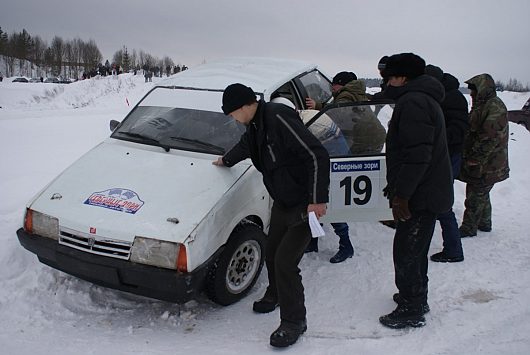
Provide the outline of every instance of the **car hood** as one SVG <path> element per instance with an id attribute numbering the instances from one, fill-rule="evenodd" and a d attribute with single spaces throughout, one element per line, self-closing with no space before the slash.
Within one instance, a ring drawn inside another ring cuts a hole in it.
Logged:
<path id="1" fill-rule="evenodd" d="M 218 158 L 213 155 L 175 150 L 166 153 L 162 148 L 117 140 L 109 138 L 83 156 L 48 185 L 34 200 L 30 207 L 34 210 L 59 218 L 60 227 L 103 238 L 132 242 L 135 236 L 139 236 L 178 242 L 183 242 L 204 218 L 212 208 L 246 171 L 251 165 L 249 160 L 229 169 L 212 165 L 212 161 Z"/>

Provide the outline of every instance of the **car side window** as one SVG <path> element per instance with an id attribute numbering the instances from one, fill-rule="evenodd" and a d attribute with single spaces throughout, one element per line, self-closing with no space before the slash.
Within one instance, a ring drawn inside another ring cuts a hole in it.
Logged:
<path id="1" fill-rule="evenodd" d="M 310 98 L 318 102 L 324 103 L 329 101 L 332 97 L 331 82 L 326 78 L 322 74 L 316 70 L 314 70 L 299 77 L 298 79 L 302 85 L 305 90 L 305 95 Z"/>
<path id="2" fill-rule="evenodd" d="M 304 122 L 309 129 L 321 142 L 328 151 L 330 157 L 365 156 L 379 155 L 384 153 L 387 127 L 393 111 L 393 104 L 381 103 L 373 104 L 369 102 L 334 105 L 329 105 L 323 110 L 319 112 L 312 110 L 303 110 L 300 114 Z"/>

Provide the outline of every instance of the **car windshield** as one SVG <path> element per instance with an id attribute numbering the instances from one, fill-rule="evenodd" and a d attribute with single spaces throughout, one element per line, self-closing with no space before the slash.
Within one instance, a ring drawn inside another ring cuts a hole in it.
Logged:
<path id="1" fill-rule="evenodd" d="M 222 101 L 222 91 L 211 91 L 176 88 L 159 87 L 150 92 L 130 113 L 123 122 L 114 132 L 111 137 L 151 145 L 157 145 L 167 150 L 176 149 L 221 155 L 237 143 L 245 130 L 244 126 L 220 112 Z"/>

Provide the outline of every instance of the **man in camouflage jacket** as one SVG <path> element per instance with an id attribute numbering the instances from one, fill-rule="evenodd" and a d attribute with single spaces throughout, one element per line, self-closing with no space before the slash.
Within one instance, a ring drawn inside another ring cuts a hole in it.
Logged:
<path id="1" fill-rule="evenodd" d="M 472 102 L 472 108 L 470 114 L 470 127 L 464 143 L 463 154 L 463 163 L 459 178 L 462 181 L 467 183 L 466 190 L 465 210 L 462 224 L 460 228 L 461 237 L 469 237 L 476 236 L 477 230 L 485 232 L 491 231 L 491 206 L 489 193 L 495 183 L 505 180 L 509 177 L 508 154 L 508 140 L 509 134 L 508 129 L 507 110 L 501 99 L 497 97 L 493 78 L 488 74 L 480 74 L 466 81 L 471 92 Z"/>

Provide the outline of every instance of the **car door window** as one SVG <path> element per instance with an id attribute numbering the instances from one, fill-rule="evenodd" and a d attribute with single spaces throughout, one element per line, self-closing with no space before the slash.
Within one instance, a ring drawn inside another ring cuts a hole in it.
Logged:
<path id="1" fill-rule="evenodd" d="M 379 103 L 375 104 L 368 102 L 363 103 L 357 103 L 334 105 L 328 105 L 323 111 L 305 110 L 300 112 L 301 117 L 308 128 L 321 142 L 326 148 L 331 157 L 360 156 L 380 155 L 384 153 L 384 147 L 388 123 L 392 114 L 393 104 L 387 103 Z"/>
<path id="2" fill-rule="evenodd" d="M 325 103 L 329 101 L 332 97 L 331 82 L 324 76 L 316 70 L 314 70 L 299 77 L 298 80 L 302 87 L 301 94 L 316 101 L 316 102 Z"/>
<path id="3" fill-rule="evenodd" d="M 271 94 L 271 102 L 275 98 L 282 97 L 287 99 L 292 102 L 296 109 L 299 110 L 304 108 L 304 104 L 302 99 L 299 94 L 298 94 L 292 81 L 289 81 L 280 87 Z"/>

